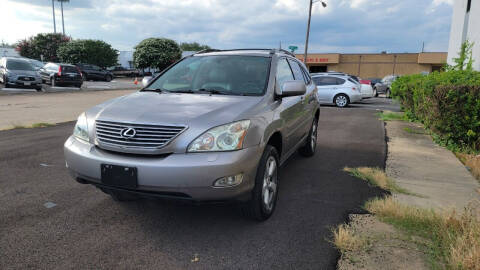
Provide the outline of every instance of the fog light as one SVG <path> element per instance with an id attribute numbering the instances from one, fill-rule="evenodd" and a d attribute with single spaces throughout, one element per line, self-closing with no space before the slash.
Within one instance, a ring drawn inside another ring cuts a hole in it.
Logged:
<path id="1" fill-rule="evenodd" d="M 234 176 L 223 177 L 219 179 L 217 179 L 214 183 L 214 187 L 229 187 L 236 186 L 242 183 L 243 179 L 243 174 L 238 174 Z"/>

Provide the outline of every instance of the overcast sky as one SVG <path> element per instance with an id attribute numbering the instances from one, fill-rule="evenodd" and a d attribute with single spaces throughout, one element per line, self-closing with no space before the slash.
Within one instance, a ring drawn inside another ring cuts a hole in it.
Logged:
<path id="1" fill-rule="evenodd" d="M 100 39 L 109 43 L 118 50 L 131 50 L 142 39 L 150 37 L 166 37 L 181 42 L 198 42 L 222 49 L 231 48 L 267 48 L 278 47 L 281 40 L 283 47 L 296 44 L 302 51 L 304 42 L 308 12 L 308 0 L 71 0 L 64 7 L 66 34 L 75 39 Z M 312 19 L 309 52 L 373 53 L 382 51 L 395 52 L 420 52 L 424 40 L 426 51 L 447 51 L 453 0 L 326 0 L 328 6 L 324 9 L 319 2 L 314 5 Z M 0 41 L 11 43 L 41 32 L 53 32 L 51 0 L 0 0 L 3 25 L 0 35 Z M 57 32 L 61 32 L 61 21 L 60 4 L 56 3 Z"/>

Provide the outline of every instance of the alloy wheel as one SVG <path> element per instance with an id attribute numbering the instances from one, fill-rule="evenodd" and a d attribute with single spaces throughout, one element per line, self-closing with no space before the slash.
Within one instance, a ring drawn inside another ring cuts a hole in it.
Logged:
<path id="1" fill-rule="evenodd" d="M 267 161 L 264 176 L 262 191 L 262 202 L 265 209 L 268 212 L 272 211 L 274 205 L 275 199 L 277 192 L 277 162 L 274 156 L 270 156 Z"/>
<path id="2" fill-rule="evenodd" d="M 340 107 L 344 107 L 346 106 L 348 102 L 347 97 L 343 95 L 339 95 L 338 97 L 337 95 L 335 102 L 336 100 L 336 105 Z"/>

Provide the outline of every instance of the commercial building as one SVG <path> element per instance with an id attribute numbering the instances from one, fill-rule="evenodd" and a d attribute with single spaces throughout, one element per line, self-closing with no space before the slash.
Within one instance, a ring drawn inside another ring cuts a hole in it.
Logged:
<path id="1" fill-rule="evenodd" d="M 453 59 L 457 57 L 463 42 L 467 40 L 474 43 L 472 50 L 472 54 L 474 61 L 473 65 L 475 69 L 480 71 L 480 1 L 464 0 L 455 0 L 454 4 L 451 27 L 448 54 L 448 64 L 454 64 Z"/>
<path id="2" fill-rule="evenodd" d="M 20 57 L 19 53 L 13 48 L 5 47 L 0 47 L 0 57 Z"/>
<path id="3" fill-rule="evenodd" d="M 308 55 L 306 64 L 310 72 L 316 72 L 337 71 L 359 76 L 363 78 L 382 78 L 388 75 L 401 75 L 425 73 L 429 73 L 441 69 L 446 62 L 447 57 L 447 53 L 443 52 L 430 52 L 426 53 L 393 53 L 389 54 L 385 53 L 377 54 L 344 54 L 334 53 L 322 54 L 314 53 Z M 297 54 L 296 57 L 304 62 L 304 54 Z"/>

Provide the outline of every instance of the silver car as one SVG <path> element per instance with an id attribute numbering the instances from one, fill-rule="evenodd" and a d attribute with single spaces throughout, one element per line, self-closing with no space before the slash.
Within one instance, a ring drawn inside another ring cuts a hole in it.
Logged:
<path id="1" fill-rule="evenodd" d="M 317 86 L 318 90 L 317 94 L 319 103 L 334 104 L 338 107 L 345 107 L 352 103 L 357 102 L 362 100 L 361 85 L 347 75 L 348 76 L 340 75 L 314 75 L 312 77 Z"/>
<path id="2" fill-rule="evenodd" d="M 307 72 L 306 67 L 288 52 L 280 50 L 233 50 L 227 51 L 209 50 L 186 57 L 164 71 L 139 92 L 116 98 L 94 107 L 79 116 L 72 135 L 65 143 L 64 150 L 67 167 L 74 179 L 81 183 L 93 184 L 117 200 L 128 200 L 140 195 L 163 197 L 197 201 L 214 201 L 237 200 L 245 214 L 257 220 L 264 220 L 271 216 L 276 206 L 279 183 L 279 167 L 297 150 L 304 156 L 313 156 L 316 148 L 317 128 L 320 111 L 316 96 L 317 89 Z"/>

